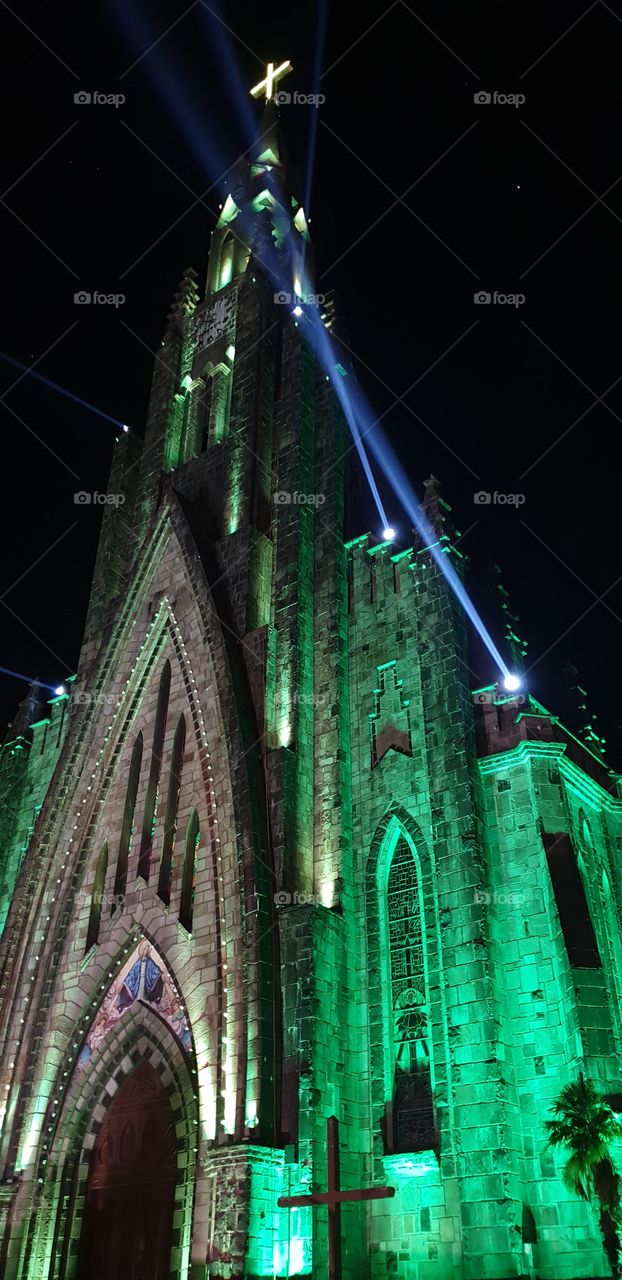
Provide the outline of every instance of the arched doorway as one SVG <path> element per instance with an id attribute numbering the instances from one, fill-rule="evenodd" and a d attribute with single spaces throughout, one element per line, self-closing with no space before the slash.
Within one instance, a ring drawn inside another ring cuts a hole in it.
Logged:
<path id="1" fill-rule="evenodd" d="M 149 1063 L 144 1061 L 129 1075 L 113 1101 L 98 1134 L 90 1163 L 77 1280 L 165 1280 L 169 1273 L 177 1161 L 177 1146 L 172 1108 L 159 1075 Z"/>

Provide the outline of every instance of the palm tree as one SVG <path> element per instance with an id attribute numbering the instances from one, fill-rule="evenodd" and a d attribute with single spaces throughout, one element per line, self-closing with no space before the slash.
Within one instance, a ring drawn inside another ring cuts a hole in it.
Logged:
<path id="1" fill-rule="evenodd" d="M 580 1073 L 577 1081 L 565 1085 L 553 1106 L 554 1119 L 545 1122 L 549 1145 L 553 1147 L 564 1145 L 572 1152 L 562 1172 L 562 1180 L 567 1189 L 587 1201 L 594 1195 L 599 1203 L 599 1226 L 613 1277 L 617 1280 L 622 1274 L 622 1181 L 615 1168 L 609 1144 L 622 1138 L 622 1125 L 601 1094 Z"/>

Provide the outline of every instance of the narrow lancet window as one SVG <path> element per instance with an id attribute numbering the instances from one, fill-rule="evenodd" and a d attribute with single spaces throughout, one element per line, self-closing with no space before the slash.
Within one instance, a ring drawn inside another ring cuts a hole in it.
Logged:
<path id="1" fill-rule="evenodd" d="M 161 766 L 169 701 L 171 676 L 171 663 L 167 661 L 164 666 L 160 680 L 154 729 L 148 782 L 143 821 L 138 867 L 138 873 L 145 881 L 149 880 L 154 831 L 157 814 Z"/>

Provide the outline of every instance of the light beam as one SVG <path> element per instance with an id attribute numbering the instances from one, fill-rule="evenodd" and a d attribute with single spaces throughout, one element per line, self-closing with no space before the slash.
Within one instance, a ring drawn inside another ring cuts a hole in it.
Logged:
<path id="1" fill-rule="evenodd" d="M 50 692 L 56 694 L 57 692 L 57 687 L 44 681 L 29 677 L 12 669 L 0 665 L 0 673 L 24 682 L 32 686 L 37 686 Z"/>
<path id="2" fill-rule="evenodd" d="M 29 376 L 90 412 L 98 416 L 124 431 L 128 430 L 127 425 L 89 403 L 55 382 L 45 377 L 20 361 L 0 351 L 0 359 L 22 371 Z"/>

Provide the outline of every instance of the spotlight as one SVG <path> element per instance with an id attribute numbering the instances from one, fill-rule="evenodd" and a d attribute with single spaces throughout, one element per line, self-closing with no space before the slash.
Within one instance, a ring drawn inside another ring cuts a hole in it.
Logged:
<path id="1" fill-rule="evenodd" d="M 293 309 L 292 314 L 297 317 L 299 317 L 303 314 L 303 310 L 300 305 L 296 305 Z"/>
<path id="2" fill-rule="evenodd" d="M 55 696 L 61 696 L 66 693 L 66 689 L 64 685 L 60 685 L 55 688 Z"/>
<path id="3" fill-rule="evenodd" d="M 505 676 L 503 680 L 503 685 L 507 692 L 516 692 L 521 686 L 521 680 L 519 676 L 510 673 Z"/>
<path id="4" fill-rule="evenodd" d="M 129 426 L 126 424 L 122 424 L 122 429 L 124 433 L 128 433 L 129 431 Z"/>
<path id="5" fill-rule="evenodd" d="M 392 541 L 395 537 L 395 530 L 391 527 L 386 527 L 383 532 L 383 536 L 384 540 L 388 541 Z"/>

